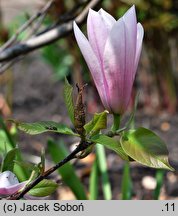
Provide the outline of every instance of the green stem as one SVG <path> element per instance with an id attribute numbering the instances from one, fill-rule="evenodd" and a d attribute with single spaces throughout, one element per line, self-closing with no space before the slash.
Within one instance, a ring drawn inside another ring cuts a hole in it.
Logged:
<path id="1" fill-rule="evenodd" d="M 153 193 L 153 196 L 154 200 L 158 200 L 160 195 L 161 189 L 163 185 L 165 171 L 160 169 L 158 169 L 156 173 L 156 179 L 157 183 L 156 188 Z"/>
<path id="2" fill-rule="evenodd" d="M 114 133 L 115 132 L 120 128 L 120 124 L 121 116 L 120 114 L 113 114 L 113 124 L 111 129 Z"/>
<path id="3" fill-rule="evenodd" d="M 98 144 L 97 143 L 96 148 L 98 163 L 98 167 L 101 174 L 101 179 L 103 192 L 105 200 L 111 200 L 112 198 L 112 194 L 111 187 L 108 174 L 107 167 L 107 163 L 106 159 L 105 150 L 103 146 Z"/>
<path id="4" fill-rule="evenodd" d="M 89 196 L 89 200 L 96 200 L 98 199 L 99 185 L 99 181 L 98 183 L 99 177 L 99 171 L 98 162 L 97 158 L 96 158 L 93 164 L 90 176 L 89 185 L 89 190 L 90 194 Z"/>
<path id="5" fill-rule="evenodd" d="M 125 162 L 123 170 L 122 181 L 121 187 L 122 193 L 122 200 L 130 200 L 132 196 L 132 183 L 130 171 L 130 167 L 129 162 Z"/>

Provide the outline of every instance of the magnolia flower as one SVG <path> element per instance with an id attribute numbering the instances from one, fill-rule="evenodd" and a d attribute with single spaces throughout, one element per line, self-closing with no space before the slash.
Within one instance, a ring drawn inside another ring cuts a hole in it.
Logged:
<path id="1" fill-rule="evenodd" d="M 74 31 L 76 39 L 80 49 L 91 72 L 95 84 L 101 99 L 104 106 L 110 113 L 121 114 L 126 110 L 130 100 L 132 88 L 137 68 L 141 50 L 144 31 L 142 25 L 138 23 L 136 17 L 135 6 L 132 6 L 117 22 L 112 16 L 102 9 L 96 12 L 90 8 L 87 21 L 87 28 L 88 40 L 80 30 L 74 21 Z"/>
<path id="2" fill-rule="evenodd" d="M 18 191 L 24 187 L 27 182 L 28 181 L 26 181 L 19 183 L 18 179 L 17 178 L 14 173 L 13 173 L 10 171 L 4 171 L 4 172 L 0 174 L 0 197 L 1 195 L 5 196 L 5 195 L 7 196 L 12 194 Z"/>
<path id="3" fill-rule="evenodd" d="M 20 183 L 19 182 L 15 174 L 10 171 L 5 171 L 1 173 L 0 174 L 0 197 L 4 196 L 3 197 L 11 195 L 16 192 L 17 192 L 25 187 L 25 186 L 28 182 L 29 181 L 24 181 Z M 48 196 L 43 197 L 37 196 L 33 196 L 28 193 L 24 195 L 24 198 L 30 200 L 35 200 L 48 199 Z"/>
<path id="4" fill-rule="evenodd" d="M 24 181 L 20 183 L 19 182 L 15 174 L 10 171 L 4 171 L 4 172 L 0 174 L 0 196 L 7 196 L 11 195 L 16 192 L 17 192 L 22 189 L 26 185 L 28 181 Z M 41 197 L 36 197 L 28 195 L 30 194 L 25 194 L 24 197 L 26 199 L 41 199 Z"/>

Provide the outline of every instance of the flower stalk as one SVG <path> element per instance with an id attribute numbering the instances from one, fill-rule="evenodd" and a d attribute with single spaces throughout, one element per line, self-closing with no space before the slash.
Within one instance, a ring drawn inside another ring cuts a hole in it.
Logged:
<path id="1" fill-rule="evenodd" d="M 113 114 L 113 124 L 111 130 L 114 134 L 117 130 L 119 130 L 120 126 L 121 116 L 120 114 Z"/>

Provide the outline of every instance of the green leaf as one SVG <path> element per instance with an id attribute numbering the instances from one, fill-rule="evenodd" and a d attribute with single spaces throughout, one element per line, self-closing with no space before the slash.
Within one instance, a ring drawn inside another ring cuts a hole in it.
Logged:
<path id="1" fill-rule="evenodd" d="M 28 192 L 29 195 L 39 197 L 43 197 L 51 195 L 56 190 L 58 186 L 58 184 L 51 180 L 43 179 L 45 180 L 43 180 L 34 187 Z"/>
<path id="2" fill-rule="evenodd" d="M 93 119 L 84 126 L 85 129 L 87 134 L 92 135 L 96 134 L 97 133 L 102 129 L 105 129 L 107 126 L 107 117 L 108 111 L 105 111 L 101 113 L 95 113 Z"/>
<path id="3" fill-rule="evenodd" d="M 7 151 L 11 151 L 9 150 L 16 148 L 16 140 L 14 136 L 10 133 L 8 129 L 4 123 L 3 119 L 0 116 L 0 125 L 2 129 L 0 131 L 0 152 L 4 152 L 5 151 L 4 147 L 4 143 L 6 143 L 6 147 Z M 23 169 L 15 164 L 14 165 L 14 172 L 20 181 L 23 181 L 27 179 L 29 175 L 28 171 L 24 169 Z M 17 156 L 17 160 L 19 161 L 23 161 L 20 151 L 18 149 Z"/>
<path id="4" fill-rule="evenodd" d="M 67 79 L 65 78 L 64 93 L 64 99 L 67 109 L 68 113 L 72 123 L 74 124 L 74 106 L 72 94 L 73 92 L 73 88 L 69 83 Z"/>
<path id="5" fill-rule="evenodd" d="M 57 170 L 62 177 L 63 182 L 64 181 L 66 185 L 68 185 L 78 200 L 86 200 L 87 198 L 84 188 L 84 187 L 77 175 L 76 174 L 73 165 L 69 162 Z M 55 164 L 64 159 L 69 153 L 66 148 L 63 142 L 61 141 L 57 143 L 50 139 L 48 142 L 48 149 L 51 156 Z"/>
<path id="6" fill-rule="evenodd" d="M 90 139 L 91 141 L 102 145 L 111 150 L 115 151 L 123 160 L 130 161 L 128 156 L 124 151 L 121 146 L 120 142 L 115 139 L 102 134 L 97 134 L 99 135 L 92 136 Z"/>
<path id="7" fill-rule="evenodd" d="M 34 169 L 34 164 L 28 162 L 22 161 L 20 161 L 14 160 L 14 163 L 21 167 L 22 167 L 27 170 L 31 170 L 30 171 Z"/>
<path id="8" fill-rule="evenodd" d="M 76 134 L 68 127 L 67 126 L 60 123 L 55 122 L 51 121 L 43 121 L 32 123 L 28 123 L 20 122 L 13 120 L 9 120 L 16 124 L 18 129 L 25 132 L 26 133 L 33 135 L 40 134 L 46 132 L 53 132 L 65 134 L 74 135 L 78 136 Z"/>
<path id="9" fill-rule="evenodd" d="M 124 133 L 121 139 L 121 145 L 123 149 L 126 153 L 127 154 L 136 161 L 144 165 L 154 168 L 159 168 L 171 170 L 173 171 L 174 170 L 170 165 L 168 161 L 168 151 L 166 146 L 163 140 L 150 130 L 143 128 L 137 128 L 139 129 L 129 131 Z"/>
<path id="10" fill-rule="evenodd" d="M 41 166 L 40 168 L 38 163 L 38 166 L 36 163 L 33 167 L 31 174 L 28 180 L 28 182 L 30 182 L 34 180 L 41 174 L 42 174 L 41 169 L 40 170 Z"/>
<path id="11" fill-rule="evenodd" d="M 2 145 L 4 148 L 4 143 L 6 143 L 7 150 L 9 150 L 16 147 L 16 145 L 9 131 L 4 122 L 2 118 L 0 116 L 0 125 L 2 129 L 0 131 L 0 150 L 2 150 Z M 2 143 L 3 141 L 3 145 Z"/>
<path id="12" fill-rule="evenodd" d="M 12 171 L 13 173 L 14 165 L 14 161 L 16 157 L 18 149 L 19 148 L 15 148 L 7 152 L 2 162 L 1 171 L 2 172 L 7 171 L 5 170 Z"/>

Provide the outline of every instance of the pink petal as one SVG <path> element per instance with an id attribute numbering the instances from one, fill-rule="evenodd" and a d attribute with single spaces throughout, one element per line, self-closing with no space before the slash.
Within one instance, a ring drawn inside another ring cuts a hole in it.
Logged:
<path id="1" fill-rule="evenodd" d="M 0 195 L 10 195 L 16 192 L 24 187 L 27 182 L 28 181 L 25 181 L 11 186 L 1 188 L 0 186 Z"/>
<path id="2" fill-rule="evenodd" d="M 136 72 L 137 69 L 140 56 L 142 47 L 142 43 L 144 34 L 144 30 L 141 24 L 139 22 L 137 25 L 137 42 L 136 49 L 135 64 L 135 70 L 134 77 Z"/>
<path id="3" fill-rule="evenodd" d="M 126 109 L 130 100 L 131 93 L 134 80 L 133 78 L 135 73 L 135 60 L 136 52 L 137 34 L 137 22 L 136 17 L 135 6 L 132 6 L 125 14 L 123 17 L 125 25 L 126 46 L 126 60 L 125 62 L 126 66 L 124 76 L 124 97 L 125 99 L 123 103 L 124 109 Z"/>
<path id="4" fill-rule="evenodd" d="M 98 12 L 100 15 L 102 19 L 105 24 L 103 25 L 107 26 L 107 27 L 110 31 L 113 25 L 114 25 L 116 21 L 113 16 L 112 16 L 104 10 L 101 8 Z"/>
<path id="5" fill-rule="evenodd" d="M 7 171 L 2 172 L 0 175 L 0 187 L 2 188 L 11 186 L 19 183 L 19 182 L 16 176 L 13 172 L 7 170 Z"/>
<path id="6" fill-rule="evenodd" d="M 103 75 L 101 65 L 98 60 L 90 44 L 84 35 L 80 30 L 75 22 L 74 23 L 74 32 L 77 42 L 82 53 L 87 64 L 92 75 L 93 79 L 103 103 L 104 103 L 104 106 L 108 104 L 106 94 L 104 81 L 104 77 L 101 75 Z"/>
<path id="7" fill-rule="evenodd" d="M 89 42 L 100 64 L 101 65 L 102 65 L 104 49 L 107 38 L 110 31 L 110 27 L 109 29 L 101 15 L 97 12 L 93 11 L 95 10 L 90 9 L 89 12 L 87 22 L 87 31 Z"/>
<path id="8" fill-rule="evenodd" d="M 110 95 L 110 103 L 114 113 L 124 112 L 129 102 L 133 83 L 133 76 L 135 65 L 136 42 L 137 26 L 135 10 L 134 6 L 127 11 L 123 17 L 119 19 L 113 27 L 109 35 L 108 39 L 106 43 L 104 54 L 104 68 L 106 76 L 106 80 L 108 80 L 109 91 Z"/>
<path id="9" fill-rule="evenodd" d="M 130 85 L 133 80 L 133 74 L 135 66 L 136 47 L 137 41 L 137 22 L 136 17 L 135 6 L 133 6 L 124 14 L 123 19 L 125 24 L 125 28 L 126 46 L 126 70 L 125 68 L 126 78 L 125 83 L 128 84 L 128 85 L 124 87 L 127 89 L 127 86 Z"/>
<path id="10" fill-rule="evenodd" d="M 125 62 L 125 54 L 126 56 L 125 49 L 125 26 L 122 18 L 121 17 L 114 25 L 107 40 L 104 53 L 104 69 L 107 82 L 108 86 L 109 96 L 109 101 L 112 108 L 112 111 L 116 111 L 120 106 L 122 103 L 121 99 L 123 98 L 124 90 L 124 82 Z"/>

